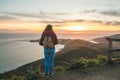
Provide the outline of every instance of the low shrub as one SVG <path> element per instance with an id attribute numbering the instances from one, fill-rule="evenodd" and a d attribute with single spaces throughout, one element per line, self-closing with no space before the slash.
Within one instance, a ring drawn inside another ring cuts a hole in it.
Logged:
<path id="1" fill-rule="evenodd" d="M 107 56 L 99 55 L 98 58 L 97 57 L 99 64 L 98 62 L 98 66 L 106 66 L 104 65 L 108 64 L 108 60 Z"/>
<path id="2" fill-rule="evenodd" d="M 89 59 L 88 58 L 87 67 L 92 67 L 97 66 L 99 62 L 98 61 L 97 59 Z"/>
<path id="3" fill-rule="evenodd" d="M 32 68 L 28 69 L 25 75 L 25 80 L 37 80 L 40 76 L 40 67 L 38 66 L 39 67 L 35 69 L 37 70 L 32 70 Z"/>
<path id="4" fill-rule="evenodd" d="M 62 66 L 56 66 L 55 69 L 56 72 L 65 72 L 67 70 Z"/>
<path id="5" fill-rule="evenodd" d="M 5 78 L 0 79 L 1 80 L 25 80 L 25 77 L 21 76 L 13 75 L 11 77 Z"/>
<path id="6" fill-rule="evenodd" d="M 84 70 L 86 68 L 88 60 L 82 57 L 82 58 L 75 59 L 71 65 L 70 66 L 68 70 L 70 70 L 83 69 Z"/>
<path id="7" fill-rule="evenodd" d="M 77 70 L 86 71 L 88 68 L 98 66 L 103 66 L 107 65 L 108 61 L 108 60 L 107 56 L 105 56 L 99 55 L 98 58 L 91 59 L 83 58 L 83 57 L 76 59 L 73 61 L 68 69 L 69 70 Z"/>

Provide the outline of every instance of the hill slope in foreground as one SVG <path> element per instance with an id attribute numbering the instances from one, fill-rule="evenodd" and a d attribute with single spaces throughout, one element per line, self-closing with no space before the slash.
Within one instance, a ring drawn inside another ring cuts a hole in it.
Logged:
<path id="1" fill-rule="evenodd" d="M 104 37 L 102 38 L 96 39 L 94 40 L 100 43 L 94 43 L 87 41 L 76 39 L 73 40 L 69 39 L 59 39 L 59 43 L 62 44 L 66 45 L 65 46 L 62 50 L 56 53 L 55 58 L 55 66 L 59 66 L 58 65 L 65 67 L 69 66 L 69 62 L 70 64 L 73 60 L 74 59 L 82 57 L 91 58 L 95 58 L 99 55 L 105 55 L 109 54 L 107 52 L 107 43 Z M 77 71 L 68 71 L 63 73 L 59 73 L 55 75 L 55 76 L 50 79 L 47 80 L 62 80 L 60 79 L 65 80 L 119 80 L 120 76 L 119 77 L 120 71 L 120 64 L 116 64 L 114 65 L 108 65 L 108 66 L 95 68 L 91 71 L 87 73 L 80 73 Z M 40 60 L 38 60 L 34 62 L 27 64 L 16 69 L 5 73 L 0 75 L 0 77 L 8 77 L 8 76 L 16 74 L 17 75 L 24 75 L 27 71 L 28 67 L 32 67 L 34 71 L 35 68 L 40 66 L 41 67 L 40 70 L 43 71 L 44 60 L 42 59 Z M 38 80 L 45 80 L 47 79 L 41 76 Z"/>
<path id="2" fill-rule="evenodd" d="M 53 77 L 47 80 L 49 80 L 120 80 L 120 64 L 116 64 L 114 65 L 109 65 L 104 67 L 100 67 L 92 69 L 90 72 L 85 73 L 81 73 L 77 71 L 73 71 L 61 73 L 62 74 L 59 73 L 57 74 Z M 37 80 L 46 80 L 44 77 L 41 77 Z"/>

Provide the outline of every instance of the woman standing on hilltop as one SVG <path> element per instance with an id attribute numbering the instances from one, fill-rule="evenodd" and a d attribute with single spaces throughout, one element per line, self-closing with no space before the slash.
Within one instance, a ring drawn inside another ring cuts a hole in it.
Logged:
<path id="1" fill-rule="evenodd" d="M 55 45 L 58 44 L 58 40 L 57 37 L 52 28 L 52 25 L 47 25 L 44 31 L 43 32 L 39 42 L 39 44 L 43 46 L 44 47 L 44 51 L 45 63 L 44 68 L 45 66 L 45 76 L 52 76 L 53 75 L 54 63 L 55 48 Z"/>

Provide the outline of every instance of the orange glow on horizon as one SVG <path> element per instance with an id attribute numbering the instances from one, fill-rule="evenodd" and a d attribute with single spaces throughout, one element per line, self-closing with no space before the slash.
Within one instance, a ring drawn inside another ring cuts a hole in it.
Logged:
<path id="1" fill-rule="evenodd" d="M 68 22 L 60 24 L 62 26 L 54 26 L 54 24 L 52 24 L 53 26 L 53 30 L 57 31 L 58 32 L 73 32 L 84 31 L 91 30 L 102 31 L 100 30 L 109 31 L 120 31 L 120 27 L 119 25 L 117 26 L 106 25 L 102 23 L 91 22 L 89 21 L 85 21 L 80 23 L 74 22 Z M 27 22 L 18 21 L 14 20 L 16 21 L 0 21 L 0 31 L 4 30 L 3 31 L 7 30 L 5 31 L 11 31 L 9 30 L 14 31 L 18 32 L 17 31 L 19 32 L 20 31 L 37 32 L 42 32 L 45 28 L 47 24 L 43 23 Z"/>

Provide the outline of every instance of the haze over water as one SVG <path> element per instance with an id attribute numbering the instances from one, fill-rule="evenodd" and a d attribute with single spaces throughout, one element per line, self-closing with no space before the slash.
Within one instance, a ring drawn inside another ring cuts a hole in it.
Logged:
<path id="1" fill-rule="evenodd" d="M 32 43 L 33 42 L 29 42 L 30 40 L 39 39 L 40 35 L 41 34 L 36 34 L 32 33 L 34 34 L 29 33 L 31 34 L 25 33 L 24 34 L 22 33 L 23 34 L 19 33 L 21 34 L 15 33 L 0 33 L 0 73 L 4 72 L 5 71 L 11 70 L 23 65 L 34 61 L 40 59 L 44 57 L 43 54 L 43 48 L 42 46 L 38 46 L 40 45 L 36 42 Z M 60 45 L 60 44 L 56 46 L 56 51 L 57 51 L 62 48 L 64 47 L 64 45 Z"/>

